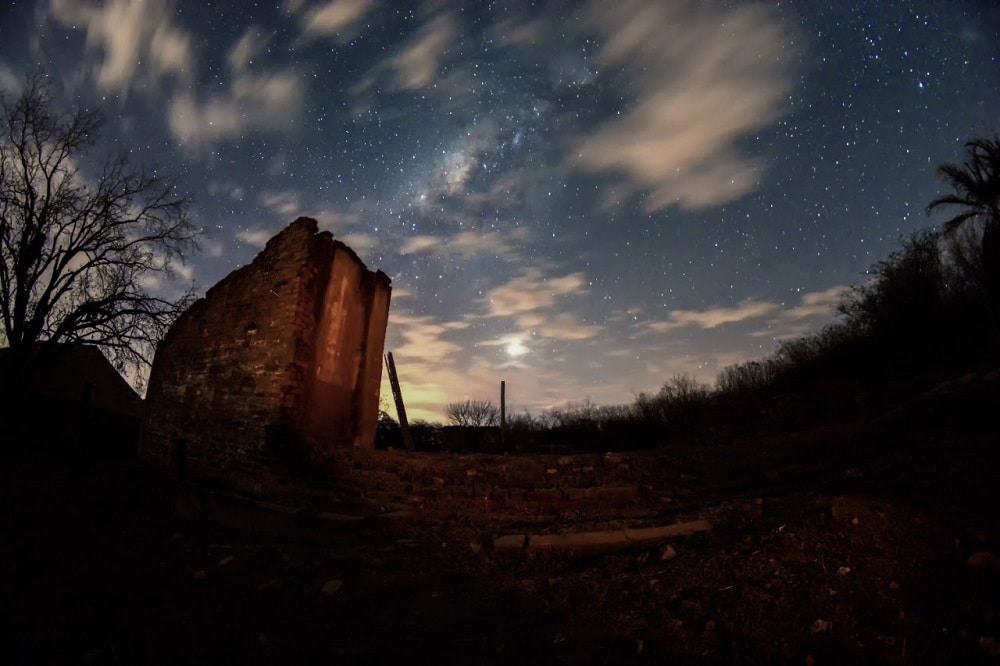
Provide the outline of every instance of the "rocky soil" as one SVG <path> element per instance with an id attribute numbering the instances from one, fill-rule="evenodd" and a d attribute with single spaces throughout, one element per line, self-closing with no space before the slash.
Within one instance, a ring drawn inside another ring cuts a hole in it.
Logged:
<path id="1" fill-rule="evenodd" d="M 847 424 L 770 441 L 749 440 L 674 451 L 663 518 L 710 521 L 712 528 L 609 552 L 502 552 L 493 545 L 506 534 L 530 531 L 546 534 L 609 528 L 609 522 L 552 521 L 527 525 L 442 524 L 405 511 L 380 520 L 349 513 L 308 521 L 277 506 L 255 505 L 237 521 L 177 514 L 176 488 L 138 463 L 112 463 L 72 469 L 52 460 L 7 460 L 0 469 L 0 625 L 6 629 L 5 650 L 15 664 L 551 663 L 997 663 L 1000 659 L 1000 526 L 996 510 L 1000 451 L 991 422 L 998 396 L 977 386 L 972 394 L 957 384 L 877 424 Z"/>

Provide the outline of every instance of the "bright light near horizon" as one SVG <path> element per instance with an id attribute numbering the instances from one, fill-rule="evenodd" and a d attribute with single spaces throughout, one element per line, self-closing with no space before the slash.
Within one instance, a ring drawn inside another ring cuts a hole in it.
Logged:
<path id="1" fill-rule="evenodd" d="M 511 341 L 506 345 L 505 350 L 508 356 L 515 358 L 526 354 L 529 350 L 520 340 L 516 339 Z"/>

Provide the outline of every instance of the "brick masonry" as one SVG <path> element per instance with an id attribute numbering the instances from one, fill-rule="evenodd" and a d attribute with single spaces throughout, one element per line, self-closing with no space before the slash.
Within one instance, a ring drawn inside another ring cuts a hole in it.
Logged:
<path id="1" fill-rule="evenodd" d="M 318 233 L 316 220 L 299 218 L 267 243 L 266 247 L 250 264 L 226 276 L 179 318 L 158 347 L 149 383 L 140 454 L 171 469 L 177 476 L 258 493 L 267 480 L 304 468 L 319 468 L 343 447 L 373 448 L 377 421 L 383 350 L 390 298 L 390 279 L 383 273 L 368 270 L 354 252 L 327 232 Z"/>

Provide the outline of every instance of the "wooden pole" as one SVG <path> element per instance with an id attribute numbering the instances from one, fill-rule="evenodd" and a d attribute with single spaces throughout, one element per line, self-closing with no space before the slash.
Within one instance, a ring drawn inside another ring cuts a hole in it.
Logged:
<path id="1" fill-rule="evenodd" d="M 404 448 L 408 450 L 414 450 L 414 445 L 407 418 L 400 386 L 392 353 L 388 352 L 385 357 L 388 373 L 396 407 L 398 420 L 401 432 Z"/>
<path id="2" fill-rule="evenodd" d="M 500 424 L 501 448 L 505 447 L 506 425 L 506 400 L 505 381 L 501 379 L 500 386 Z"/>

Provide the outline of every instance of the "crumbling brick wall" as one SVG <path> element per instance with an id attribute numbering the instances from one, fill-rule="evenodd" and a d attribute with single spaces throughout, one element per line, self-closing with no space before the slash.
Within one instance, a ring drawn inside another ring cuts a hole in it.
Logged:
<path id="1" fill-rule="evenodd" d="M 229 274 L 178 319 L 158 348 L 149 383 L 140 455 L 169 467 L 179 476 L 218 481 L 247 490 L 259 490 L 260 483 L 274 472 L 289 469 L 289 463 L 320 464 L 342 446 L 374 447 L 384 341 L 390 297 L 390 282 L 385 273 L 369 271 L 353 251 L 326 232 L 317 233 L 317 221 L 301 217 L 272 239 L 251 264 Z"/>

